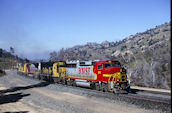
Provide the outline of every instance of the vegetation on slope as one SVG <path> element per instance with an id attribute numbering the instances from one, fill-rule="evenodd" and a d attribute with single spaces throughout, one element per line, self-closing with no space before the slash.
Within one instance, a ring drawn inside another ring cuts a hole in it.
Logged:
<path id="1" fill-rule="evenodd" d="M 171 87 L 171 54 L 171 23 L 166 23 L 151 29 L 150 29 L 142 33 L 138 33 L 134 35 L 132 35 L 118 42 L 111 42 L 105 41 L 100 44 L 96 43 L 88 43 L 85 45 L 80 45 L 72 47 L 73 48 L 62 49 L 57 53 L 52 51 L 50 59 L 51 61 L 62 60 L 93 60 L 98 59 L 103 60 L 108 59 L 119 60 L 127 69 L 130 76 L 131 84 L 134 85 L 150 87 L 161 88 L 170 89 Z"/>

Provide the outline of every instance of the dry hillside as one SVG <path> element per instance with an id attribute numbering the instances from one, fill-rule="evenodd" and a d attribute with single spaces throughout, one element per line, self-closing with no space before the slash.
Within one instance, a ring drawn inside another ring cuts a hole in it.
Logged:
<path id="1" fill-rule="evenodd" d="M 134 35 L 132 35 L 118 42 L 111 42 L 105 41 L 100 44 L 96 43 L 88 43 L 85 45 L 80 45 L 72 47 L 73 48 L 62 49 L 57 53 L 55 57 L 51 57 L 52 62 L 53 61 L 58 60 L 91 60 L 98 59 L 102 60 L 107 59 L 114 59 L 114 60 L 118 59 L 127 69 L 130 76 L 132 86 L 133 85 L 134 85 L 159 88 L 170 89 L 171 87 L 171 53 L 171 23 L 167 23 L 160 25 L 141 33 L 138 33 Z"/>

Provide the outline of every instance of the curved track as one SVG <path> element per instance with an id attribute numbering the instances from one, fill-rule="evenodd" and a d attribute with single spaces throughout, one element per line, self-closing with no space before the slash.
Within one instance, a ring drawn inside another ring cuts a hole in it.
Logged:
<path id="1" fill-rule="evenodd" d="M 152 91 L 142 90 L 136 89 L 138 90 L 134 89 L 133 90 L 132 88 L 130 93 L 118 93 L 114 95 L 122 96 L 126 98 L 131 98 L 141 100 L 145 101 L 144 100 L 148 101 L 157 102 L 158 102 L 166 104 L 171 104 L 171 98 L 170 94 L 171 95 L 170 93 L 158 92 Z M 31 79 L 35 79 L 35 78 L 28 76 L 23 76 Z M 36 80 L 43 81 L 43 80 L 36 79 Z M 91 89 L 89 88 L 84 88 L 87 89 Z M 113 93 L 111 92 L 106 92 L 109 93 Z M 54 83 L 57 84 L 59 83 Z M 75 86 L 70 86 L 73 87 Z M 79 88 L 78 86 L 77 88 Z M 157 96 L 158 95 L 160 96 Z"/>
<path id="2" fill-rule="evenodd" d="M 90 97 L 95 96 L 101 97 L 104 98 L 108 98 L 108 99 L 124 101 L 128 103 L 137 105 L 144 108 L 153 109 L 158 109 L 163 111 L 170 111 L 171 109 L 171 96 L 168 94 L 167 93 L 146 91 L 137 89 L 138 90 L 132 89 L 131 88 L 131 93 L 120 93 L 116 94 L 108 92 L 105 92 L 93 90 L 89 88 L 76 87 L 72 86 L 65 85 L 59 84 L 56 85 L 61 85 L 63 87 L 75 88 L 83 90 L 88 90 L 89 93 L 85 94 Z M 23 76 L 29 78 L 34 79 L 34 78 L 27 76 Z M 43 80 L 38 80 L 41 81 Z"/>

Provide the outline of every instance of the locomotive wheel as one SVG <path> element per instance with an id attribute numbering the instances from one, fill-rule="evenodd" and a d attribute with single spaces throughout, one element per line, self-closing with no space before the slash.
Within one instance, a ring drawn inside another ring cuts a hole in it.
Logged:
<path id="1" fill-rule="evenodd" d="M 70 82 L 70 86 L 76 86 L 76 85 L 75 81 L 71 79 L 69 82 Z"/>
<path id="2" fill-rule="evenodd" d="M 62 79 L 62 84 L 65 85 L 65 81 L 66 80 Z"/>
<path id="3" fill-rule="evenodd" d="M 38 75 L 38 79 L 41 80 L 40 75 Z"/>
<path id="4" fill-rule="evenodd" d="M 62 83 L 63 85 L 67 85 L 67 80 L 65 78 Z"/>
<path id="5" fill-rule="evenodd" d="M 132 93 L 132 91 L 130 87 L 131 86 L 127 87 L 126 91 L 128 92 L 126 93 Z"/>
<path id="6" fill-rule="evenodd" d="M 58 78 L 56 77 L 53 78 L 54 83 L 58 83 Z"/>
<path id="7" fill-rule="evenodd" d="M 90 85 L 91 89 L 96 90 L 96 88 L 95 83 L 91 83 Z"/>
<path id="8" fill-rule="evenodd" d="M 73 86 L 77 87 L 76 86 L 76 83 L 74 79 L 73 81 Z"/>
<path id="9" fill-rule="evenodd" d="M 70 86 L 71 84 L 70 80 L 67 80 L 67 85 Z"/>
<path id="10" fill-rule="evenodd" d="M 70 80 L 70 85 L 73 86 L 74 85 L 74 81 L 72 80 Z"/>
<path id="11" fill-rule="evenodd" d="M 126 84 L 124 82 L 122 85 L 121 83 L 121 88 L 124 89 L 126 89 Z"/>
<path id="12" fill-rule="evenodd" d="M 113 91 L 116 95 L 117 94 L 119 93 L 119 90 L 116 88 L 114 88 Z"/>
<path id="13" fill-rule="evenodd" d="M 100 91 L 100 87 L 99 83 L 96 83 L 95 85 L 95 89 L 98 91 Z"/>
<path id="14" fill-rule="evenodd" d="M 53 81 L 53 79 L 50 75 L 49 77 L 49 82 L 52 83 Z"/>
<path id="15" fill-rule="evenodd" d="M 44 79 L 43 75 L 41 75 L 40 78 L 42 81 Z"/>
<path id="16" fill-rule="evenodd" d="M 108 84 L 104 83 L 103 84 L 103 90 L 104 92 L 108 92 Z"/>
<path id="17" fill-rule="evenodd" d="M 60 84 L 60 78 L 57 78 L 57 83 Z"/>
<path id="18" fill-rule="evenodd" d="M 39 79 L 39 75 L 35 75 L 34 77 L 35 79 Z"/>

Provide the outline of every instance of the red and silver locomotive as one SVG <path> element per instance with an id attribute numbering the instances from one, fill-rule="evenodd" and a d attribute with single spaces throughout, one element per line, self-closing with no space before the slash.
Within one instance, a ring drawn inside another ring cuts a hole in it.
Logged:
<path id="1" fill-rule="evenodd" d="M 103 60 L 105 61 L 72 61 L 66 62 L 66 74 L 65 78 L 66 84 L 71 85 L 84 86 L 93 88 L 97 90 L 108 91 L 112 91 L 116 92 L 121 89 L 124 90 L 128 90 L 130 87 L 127 78 L 126 70 L 122 67 L 119 61 Z"/>

